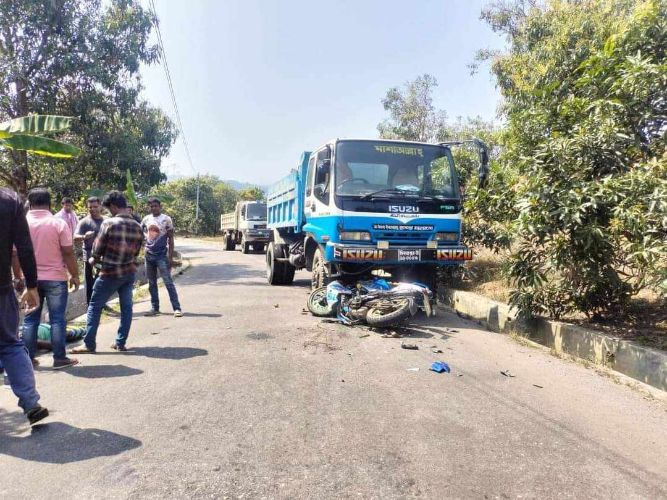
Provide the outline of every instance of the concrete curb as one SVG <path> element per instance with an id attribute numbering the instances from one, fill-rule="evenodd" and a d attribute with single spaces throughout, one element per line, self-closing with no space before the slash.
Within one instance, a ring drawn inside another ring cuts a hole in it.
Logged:
<path id="1" fill-rule="evenodd" d="M 457 290 L 447 290 L 441 296 L 445 304 L 462 316 L 476 321 L 494 332 L 518 334 L 532 341 L 552 349 L 557 353 L 570 355 L 610 369 L 663 391 L 667 391 L 667 354 L 626 341 L 614 338 L 594 330 L 587 329 L 566 323 L 539 318 L 527 321 L 520 321 L 516 310 L 505 304 L 497 302 L 475 293 Z"/>

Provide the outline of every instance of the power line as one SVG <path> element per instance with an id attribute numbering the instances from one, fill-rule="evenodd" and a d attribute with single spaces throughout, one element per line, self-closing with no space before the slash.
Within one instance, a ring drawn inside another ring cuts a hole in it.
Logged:
<path id="1" fill-rule="evenodd" d="M 193 165 L 188 143 L 184 130 L 177 102 L 170 72 L 168 64 L 167 57 L 162 37 L 155 5 L 154 0 L 149 0 L 150 8 L 151 9 L 158 39 L 158 43 L 162 57 L 162 64 L 166 77 L 174 110 L 176 118 L 177 126 L 182 138 L 188 162 L 192 171 L 196 174 L 197 178 L 196 205 L 196 221 L 199 217 L 199 199 L 200 191 L 199 174 Z"/>

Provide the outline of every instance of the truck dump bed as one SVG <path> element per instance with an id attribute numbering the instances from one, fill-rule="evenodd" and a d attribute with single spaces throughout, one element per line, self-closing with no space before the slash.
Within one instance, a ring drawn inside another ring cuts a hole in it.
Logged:
<path id="1" fill-rule="evenodd" d="M 220 216 L 220 222 L 221 220 L 220 228 L 221 230 L 232 229 L 237 229 L 236 212 L 229 212 Z"/>
<path id="2" fill-rule="evenodd" d="M 304 152 L 296 169 L 291 172 L 284 178 L 269 186 L 267 194 L 267 227 L 271 229 L 291 229 L 298 233 L 304 221 L 304 186 L 308 162 L 310 156 L 310 152 Z"/>

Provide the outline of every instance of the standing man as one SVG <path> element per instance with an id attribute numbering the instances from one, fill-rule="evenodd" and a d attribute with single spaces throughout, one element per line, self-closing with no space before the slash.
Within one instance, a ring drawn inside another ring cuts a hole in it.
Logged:
<path id="1" fill-rule="evenodd" d="M 21 300 L 21 306 L 36 307 L 39 302 L 37 287 L 37 269 L 28 227 L 23 207 L 16 193 L 5 188 L 0 188 L 0 362 L 9 378 L 11 387 L 30 423 L 33 424 L 48 416 L 48 410 L 38 404 L 40 397 L 36 390 L 33 368 L 27 351 L 22 341 L 18 336 L 19 306 L 12 284 L 11 273 L 12 246 L 16 248 L 16 253 L 25 278 L 25 288 Z"/>
<path id="2" fill-rule="evenodd" d="M 96 352 L 96 340 L 102 309 L 114 292 L 118 292 L 121 314 L 117 337 L 111 348 L 118 351 L 127 351 L 126 344 L 132 321 L 133 291 L 136 269 L 135 259 L 141 249 L 143 237 L 140 225 L 130 217 L 125 196 L 120 191 L 111 191 L 105 197 L 102 204 L 113 216 L 103 221 L 98 235 L 93 245 L 92 252 L 89 262 L 91 266 L 101 263 L 100 274 L 93 286 L 93 291 L 87 313 L 87 322 L 84 346 L 71 350 L 76 354 L 91 354 Z"/>
<path id="3" fill-rule="evenodd" d="M 158 270 L 168 292 L 171 304 L 174 311 L 174 317 L 183 317 L 176 289 L 170 271 L 173 264 L 174 236 L 174 228 L 172 220 L 168 215 L 161 213 L 161 201 L 155 197 L 148 200 L 151 213 L 142 220 L 142 227 L 146 240 L 145 265 L 151 299 L 152 308 L 148 315 L 159 315 L 159 295 L 157 283 Z"/>
<path id="4" fill-rule="evenodd" d="M 64 220 L 67 224 L 70 229 L 70 234 L 73 235 L 78 224 L 78 218 L 73 208 L 73 200 L 68 197 L 64 197 L 61 201 L 61 205 L 62 207 L 60 211 L 56 213 L 56 216 Z"/>
<path id="5" fill-rule="evenodd" d="M 79 362 L 66 356 L 66 313 L 68 297 L 68 270 L 70 275 L 69 284 L 77 291 L 80 283 L 77 263 L 73 247 L 72 234 L 66 222 L 51 214 L 51 195 L 46 188 L 35 188 L 28 193 L 30 208 L 27 219 L 36 259 L 38 280 L 37 285 L 40 300 L 38 306 L 25 316 L 23 337 L 31 357 L 34 361 L 37 350 L 37 335 L 43 305 L 46 300 L 49 313 L 54 363 L 52 368 L 59 369 L 75 365 Z"/>
<path id="6" fill-rule="evenodd" d="M 88 215 L 79 221 L 75 231 L 74 238 L 74 242 L 83 242 L 84 252 L 84 262 L 85 280 L 86 302 L 89 306 L 92 294 L 93 286 L 96 278 L 94 270 L 89 261 L 92 254 L 92 249 L 94 241 L 98 234 L 104 218 L 101 213 L 101 203 L 99 197 L 89 197 L 86 202 L 88 211 Z"/>

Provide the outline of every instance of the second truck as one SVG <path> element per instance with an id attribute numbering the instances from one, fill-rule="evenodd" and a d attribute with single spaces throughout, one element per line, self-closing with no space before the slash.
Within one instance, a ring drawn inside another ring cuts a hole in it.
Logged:
<path id="1" fill-rule="evenodd" d="M 240 246 L 242 253 L 249 253 L 251 249 L 256 252 L 263 252 L 271 237 L 271 233 L 267 228 L 267 223 L 266 219 L 267 211 L 267 207 L 265 203 L 258 201 L 243 201 L 237 203 L 234 212 L 225 213 L 221 215 L 221 229 L 223 236 L 223 249 L 229 251 L 235 250 L 236 246 Z"/>

